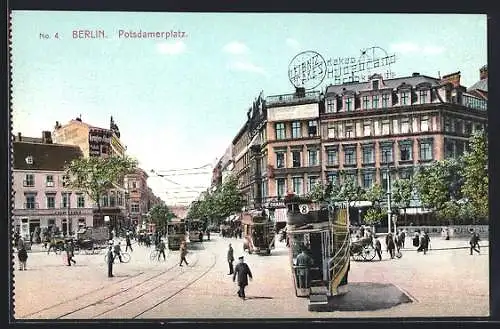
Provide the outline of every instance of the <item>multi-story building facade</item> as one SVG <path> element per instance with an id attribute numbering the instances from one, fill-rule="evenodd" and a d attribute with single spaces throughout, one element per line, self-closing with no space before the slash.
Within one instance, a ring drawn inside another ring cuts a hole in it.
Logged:
<path id="1" fill-rule="evenodd" d="M 237 175 L 250 207 L 276 209 L 273 213 L 277 221 L 284 221 L 286 210 L 280 201 L 289 191 L 299 195 L 308 193 L 317 182 L 342 182 L 339 178 L 350 179 L 365 189 L 379 183 L 387 190 L 387 182 L 413 175 L 419 167 L 447 158 L 460 156 L 467 148 L 467 140 L 473 132 L 487 128 L 487 66 L 480 68 L 480 80 L 467 90 L 460 83 L 460 72 L 437 78 L 414 73 L 410 76 L 385 80 L 378 74 L 373 74 L 367 82 L 328 86 L 324 92 L 298 90 L 293 94 L 268 96 L 260 107 L 255 105 L 249 112 L 246 126 L 242 127 L 233 141 L 234 171 Z"/>
<path id="2" fill-rule="evenodd" d="M 114 155 L 123 156 L 126 148 L 121 142 L 119 138 L 120 134 L 117 126 L 111 117 L 110 128 L 108 129 L 96 127 L 83 122 L 81 118 L 77 118 L 64 125 L 62 125 L 57 121 L 52 135 L 55 143 L 79 146 L 84 157 L 96 156 L 103 157 Z M 109 215 L 111 227 L 118 229 L 128 224 L 127 213 L 127 208 L 125 200 L 127 196 L 124 184 L 118 184 L 121 186 L 111 190 L 107 194 L 102 196 L 100 201 L 101 211 L 100 213 L 96 207 L 94 215 L 94 226 L 105 226 L 104 217 Z"/>
<path id="3" fill-rule="evenodd" d="M 65 165 L 74 159 L 83 156 L 80 148 L 76 146 L 56 144 L 52 143 L 50 132 L 43 132 L 43 139 L 24 137 L 19 134 L 13 144 L 13 181 L 14 199 L 13 222 L 16 230 L 25 238 L 31 239 L 34 232 L 39 232 L 45 228 L 52 229 L 56 227 L 66 235 L 76 232 L 80 227 L 93 226 L 93 203 L 86 193 L 65 187 Z"/>
<path id="4" fill-rule="evenodd" d="M 125 176 L 124 181 L 127 196 L 126 201 L 126 205 L 128 213 L 127 220 L 129 224 L 137 225 L 142 222 L 149 211 L 151 206 L 151 198 L 153 194 L 148 188 L 147 184 L 148 174 L 143 170 L 139 168 L 133 173 Z"/>

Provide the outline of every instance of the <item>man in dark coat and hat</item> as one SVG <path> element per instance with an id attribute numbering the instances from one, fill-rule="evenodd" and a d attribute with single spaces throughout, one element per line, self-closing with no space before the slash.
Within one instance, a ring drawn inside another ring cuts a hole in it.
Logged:
<path id="1" fill-rule="evenodd" d="M 228 275 L 232 275 L 234 272 L 233 262 L 234 260 L 234 251 L 231 244 L 230 242 L 229 247 L 227 254 L 227 259 L 229 267 L 229 271 Z"/>
<path id="2" fill-rule="evenodd" d="M 244 289 L 248 284 L 248 278 L 249 276 L 252 280 L 253 278 L 251 271 L 249 267 L 244 261 L 243 255 L 239 257 L 239 262 L 235 267 L 233 277 L 233 281 L 234 283 L 237 276 L 238 280 L 238 285 L 239 287 L 238 296 L 244 300 L 245 298 L 245 293 Z"/>

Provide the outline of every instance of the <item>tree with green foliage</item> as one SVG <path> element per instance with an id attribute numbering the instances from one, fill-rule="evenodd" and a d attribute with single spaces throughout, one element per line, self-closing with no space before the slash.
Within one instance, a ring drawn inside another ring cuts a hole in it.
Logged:
<path id="1" fill-rule="evenodd" d="M 391 192 L 392 196 L 392 200 L 391 207 L 398 209 L 403 209 L 406 223 L 407 212 L 406 212 L 410 205 L 413 195 L 414 187 L 414 183 L 412 178 L 407 179 L 397 179 L 393 184 Z"/>
<path id="2" fill-rule="evenodd" d="M 371 202 L 371 206 L 365 213 L 363 219 L 365 223 L 371 225 L 379 223 L 384 219 L 384 214 L 387 218 L 387 213 L 381 207 L 380 202 L 384 199 L 385 192 L 380 184 L 375 184 L 370 188 L 364 192 L 363 196 L 367 201 Z"/>
<path id="3" fill-rule="evenodd" d="M 108 193 L 112 188 L 122 188 L 124 176 L 137 170 L 137 160 L 128 157 L 110 156 L 108 157 L 83 157 L 75 159 L 66 166 L 67 186 L 81 191 L 85 193 L 96 203 L 100 216 L 103 217 L 100 201 L 101 197 Z"/>
<path id="4" fill-rule="evenodd" d="M 488 142 L 486 134 L 483 130 L 475 133 L 471 136 L 469 143 L 469 151 L 464 154 L 463 159 L 464 164 L 463 169 L 464 182 L 461 187 L 461 191 L 465 200 L 470 206 L 466 208 L 469 212 L 468 215 L 472 215 L 477 218 L 484 219 L 488 219 L 489 202 L 488 185 Z"/>
<path id="5" fill-rule="evenodd" d="M 221 186 L 216 192 L 216 214 L 219 219 L 224 218 L 230 215 L 241 211 L 242 207 L 245 206 L 245 201 L 242 194 L 239 189 L 238 185 L 238 181 L 235 175 L 229 175 L 226 179 Z"/>
<path id="6" fill-rule="evenodd" d="M 370 207 L 366 212 L 363 218 L 364 222 L 369 225 L 372 225 L 380 223 L 382 221 L 387 218 L 387 211 L 383 209 L 379 206 L 374 206 L 376 207 Z"/>
<path id="7" fill-rule="evenodd" d="M 163 204 L 157 204 L 150 209 L 149 214 L 149 215 L 151 222 L 155 224 L 158 230 L 163 231 L 161 232 L 166 232 L 166 227 L 167 225 L 175 216 L 168 207 L 167 205 Z"/>

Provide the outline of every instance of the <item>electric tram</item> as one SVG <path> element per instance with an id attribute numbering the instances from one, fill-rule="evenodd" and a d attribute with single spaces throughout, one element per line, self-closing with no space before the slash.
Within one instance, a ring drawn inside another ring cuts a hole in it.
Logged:
<path id="1" fill-rule="evenodd" d="M 184 222 L 180 220 L 174 220 L 167 224 L 167 234 L 168 250 L 179 250 L 181 242 L 186 240 L 186 227 Z"/>
<path id="2" fill-rule="evenodd" d="M 284 201 L 287 207 L 287 234 L 289 241 L 289 252 L 296 297 L 308 297 L 310 301 L 309 308 L 313 309 L 313 305 L 327 305 L 329 297 L 343 294 L 347 292 L 347 280 L 350 263 L 350 247 L 349 226 L 347 210 L 347 203 L 336 207 L 326 202 L 316 202 L 306 199 L 291 196 Z"/>
<path id="3" fill-rule="evenodd" d="M 269 216 L 262 210 L 252 210 L 242 214 L 241 222 L 244 239 L 243 246 L 243 250 L 252 253 L 264 253 L 268 255 L 272 252 L 270 251 L 275 248 L 275 227 Z"/>
<path id="4" fill-rule="evenodd" d="M 189 242 L 203 242 L 204 223 L 202 220 L 198 219 L 186 219 L 186 227 L 188 234 L 189 238 Z"/>

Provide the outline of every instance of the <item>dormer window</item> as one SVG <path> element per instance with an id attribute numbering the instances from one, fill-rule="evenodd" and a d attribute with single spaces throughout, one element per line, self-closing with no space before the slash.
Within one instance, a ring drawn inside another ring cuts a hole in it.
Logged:
<path id="1" fill-rule="evenodd" d="M 25 162 L 30 165 L 34 164 L 33 163 L 33 157 L 30 155 L 25 158 Z"/>
<path id="2" fill-rule="evenodd" d="M 379 80 L 373 80 L 372 83 L 372 90 L 378 90 L 379 88 Z"/>
<path id="3" fill-rule="evenodd" d="M 420 104 L 424 104 L 428 102 L 428 90 L 420 90 L 419 93 L 419 102 Z"/>
<path id="4" fill-rule="evenodd" d="M 410 92 L 408 91 L 404 91 L 402 92 L 401 93 L 401 105 L 409 105 L 410 99 Z"/>
<path id="5" fill-rule="evenodd" d="M 345 102 L 346 107 L 346 111 L 352 111 L 353 109 L 354 103 L 353 105 L 354 101 L 353 97 L 346 97 Z"/>

